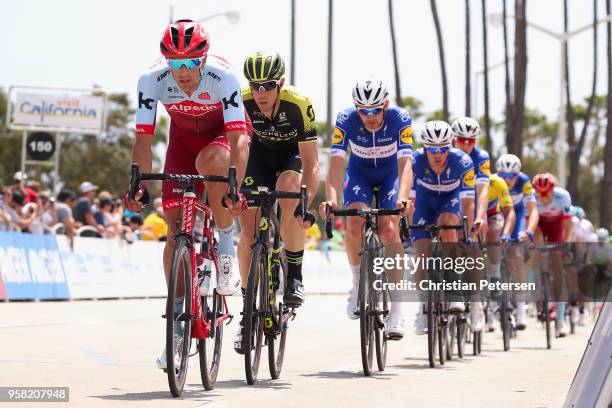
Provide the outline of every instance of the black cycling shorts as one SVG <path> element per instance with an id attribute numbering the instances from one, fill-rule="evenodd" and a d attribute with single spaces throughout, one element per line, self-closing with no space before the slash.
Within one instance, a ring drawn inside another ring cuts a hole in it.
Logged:
<path id="1" fill-rule="evenodd" d="M 290 171 L 298 174 L 302 174 L 302 164 L 297 147 L 291 150 L 281 151 L 273 150 L 267 147 L 254 138 L 250 149 L 248 162 L 244 181 L 242 187 L 243 190 L 256 190 L 260 186 L 265 186 L 271 191 L 276 190 L 276 183 L 278 178 L 282 173 Z M 249 208 L 257 207 L 258 203 L 254 200 L 248 199 Z"/>

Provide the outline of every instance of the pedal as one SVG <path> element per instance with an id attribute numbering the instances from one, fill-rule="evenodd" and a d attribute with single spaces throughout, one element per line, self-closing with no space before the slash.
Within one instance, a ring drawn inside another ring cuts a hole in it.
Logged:
<path id="1" fill-rule="evenodd" d="M 403 335 L 395 334 L 389 333 L 391 334 L 386 334 L 386 336 L 388 340 L 397 341 L 401 340 L 403 337 Z"/>
<path id="2" fill-rule="evenodd" d="M 232 321 L 234 317 L 234 315 L 233 314 L 229 314 L 228 316 L 226 325 L 229 325 Z"/>

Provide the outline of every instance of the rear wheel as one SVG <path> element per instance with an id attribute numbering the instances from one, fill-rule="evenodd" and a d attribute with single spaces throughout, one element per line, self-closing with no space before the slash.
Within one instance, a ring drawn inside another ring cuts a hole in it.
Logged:
<path id="1" fill-rule="evenodd" d="M 452 360 L 455 346 L 457 339 L 456 335 L 457 333 L 457 326 L 459 323 L 460 316 L 456 315 L 449 316 L 448 327 L 449 341 L 446 354 L 447 360 Z"/>
<path id="2" fill-rule="evenodd" d="M 284 355 L 288 328 L 287 315 L 290 311 L 281 303 L 277 299 L 283 299 L 286 282 L 287 268 L 286 257 L 282 251 L 276 263 L 271 266 L 273 276 L 278 277 L 278 281 L 274 282 L 275 288 L 273 313 L 276 317 L 276 321 L 280 324 L 279 331 L 276 327 L 274 332 L 267 335 L 268 359 L 270 372 L 272 379 L 278 379 L 281 373 L 284 360 Z"/>
<path id="3" fill-rule="evenodd" d="M 377 313 L 375 316 L 375 321 L 376 329 L 375 333 L 376 347 L 376 354 L 377 364 L 379 371 L 384 371 L 386 365 L 388 340 L 385 330 L 385 322 L 388 317 L 389 309 L 389 294 L 388 290 L 384 289 L 381 291 L 373 291 L 375 294 L 374 299 L 374 303 Z M 383 288 L 385 288 L 387 280 L 386 273 L 383 272 L 380 276 L 383 283 Z"/>
<path id="4" fill-rule="evenodd" d="M 464 348 L 466 340 L 466 328 L 467 324 L 462 317 L 456 326 L 457 349 L 457 353 L 459 358 L 464 358 Z"/>
<path id="5" fill-rule="evenodd" d="M 432 289 L 429 289 L 427 295 L 427 311 L 426 309 L 428 326 L 427 328 L 428 346 L 428 352 L 429 364 L 431 368 L 434 368 L 436 364 L 436 357 L 437 345 L 438 323 L 436 306 L 437 306 L 436 292 Z"/>
<path id="6" fill-rule="evenodd" d="M 502 291 L 501 298 L 501 304 L 498 306 L 500 311 L 500 324 L 502 332 L 503 347 L 504 351 L 508 351 L 510 348 L 510 340 L 512 332 L 511 317 L 508 308 L 508 294 L 506 291 Z"/>
<path id="7" fill-rule="evenodd" d="M 188 366 L 191 337 L 192 321 L 191 317 L 192 303 L 191 283 L 192 279 L 191 248 L 187 238 L 179 235 L 176 240 L 172 260 L 170 277 L 168 285 L 168 293 L 166 309 L 166 357 L 167 365 L 166 369 L 170 391 L 174 397 L 179 397 L 184 387 Z M 183 296 L 183 305 L 181 309 L 176 308 L 176 298 Z"/>
<path id="8" fill-rule="evenodd" d="M 267 256 L 261 245 L 257 244 L 253 249 L 248 280 L 244 311 L 244 336 L 243 340 L 245 361 L 245 371 L 248 384 L 253 385 L 257 378 L 261 354 L 264 338 L 264 323 L 265 325 L 264 312 L 266 310 L 267 292 Z"/>
<path id="9" fill-rule="evenodd" d="M 551 349 L 551 329 L 550 319 L 549 296 L 549 289 L 548 284 L 549 286 L 548 278 L 546 274 L 544 274 L 543 295 L 543 306 L 545 326 L 546 336 L 546 343 L 547 349 Z"/>
<path id="10" fill-rule="evenodd" d="M 201 296 L 202 308 L 202 314 L 210 328 L 208 338 L 198 340 L 198 347 L 201 377 L 203 385 L 206 390 L 213 390 L 218 373 L 222 347 L 222 343 L 224 323 L 215 324 L 216 319 L 225 315 L 226 312 L 222 296 L 217 293 L 216 289 L 213 289 L 212 296 Z"/>

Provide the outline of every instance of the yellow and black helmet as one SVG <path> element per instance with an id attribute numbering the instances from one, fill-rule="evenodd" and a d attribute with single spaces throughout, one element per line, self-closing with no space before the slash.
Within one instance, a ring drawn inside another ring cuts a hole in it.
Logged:
<path id="1" fill-rule="evenodd" d="M 285 74 L 285 64 L 280 54 L 276 53 L 267 54 L 262 52 L 257 52 L 250 55 L 245 59 L 244 66 L 244 74 L 249 82 L 264 82 L 274 80 L 278 80 Z"/>

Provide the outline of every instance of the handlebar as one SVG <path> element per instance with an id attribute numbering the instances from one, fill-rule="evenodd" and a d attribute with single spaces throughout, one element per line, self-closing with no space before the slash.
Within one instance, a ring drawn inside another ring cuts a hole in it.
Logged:
<path id="1" fill-rule="evenodd" d="M 326 204 L 326 234 L 328 238 L 332 238 L 333 235 L 330 215 L 343 216 L 349 216 L 347 217 L 356 216 L 364 217 L 371 216 L 389 216 L 402 214 L 405 209 L 404 208 L 388 209 L 366 208 L 350 208 L 331 210 L 330 206 Z M 400 221 L 400 230 L 401 236 L 407 236 L 407 229 L 405 228 L 408 224 L 405 216 L 403 216 Z"/>
<path id="2" fill-rule="evenodd" d="M 277 191 L 270 191 L 266 188 L 262 188 L 258 190 L 240 190 L 247 198 L 257 198 L 266 197 L 272 199 L 298 199 L 299 201 L 298 206 L 294 215 L 300 215 L 303 220 L 306 216 L 308 197 L 307 186 L 302 185 L 299 192 Z"/>
<path id="3" fill-rule="evenodd" d="M 433 224 L 424 225 L 416 224 L 412 224 L 407 226 L 409 230 L 424 230 L 433 234 L 431 235 L 437 236 L 440 230 L 461 230 L 464 232 L 464 236 L 467 237 L 467 217 L 463 216 L 461 224 L 450 225 L 450 224 L 443 225 Z"/>
<path id="4" fill-rule="evenodd" d="M 139 164 L 133 162 L 131 169 L 131 177 L 128 198 L 133 200 L 142 180 L 171 180 L 178 181 L 182 183 L 211 182 L 220 182 L 229 184 L 233 202 L 237 201 L 237 191 L 236 168 L 231 165 L 228 172 L 228 176 L 208 175 L 171 174 L 169 173 L 140 173 Z"/>

